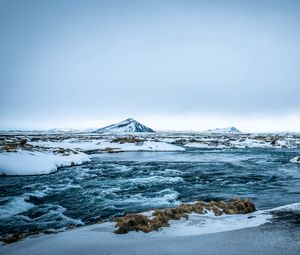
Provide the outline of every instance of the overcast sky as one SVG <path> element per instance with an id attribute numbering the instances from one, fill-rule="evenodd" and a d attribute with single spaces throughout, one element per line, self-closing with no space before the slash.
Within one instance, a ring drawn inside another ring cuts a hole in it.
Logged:
<path id="1" fill-rule="evenodd" d="M 283 130 L 300 131 L 300 1 L 122 1 L 18 0 L 0 0 L 0 129 L 21 129 L 76 128 L 99 127 L 131 117 L 155 129 L 200 130 L 218 127 L 233 126 L 246 131 L 278 131 Z"/>

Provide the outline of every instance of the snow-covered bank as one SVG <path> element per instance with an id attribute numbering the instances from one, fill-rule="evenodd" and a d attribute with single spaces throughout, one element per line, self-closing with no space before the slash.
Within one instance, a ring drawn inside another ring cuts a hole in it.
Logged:
<path id="1" fill-rule="evenodd" d="M 272 216 L 269 210 L 265 210 L 246 215 L 227 215 L 225 219 L 210 214 L 199 216 L 194 214 L 190 221 L 183 220 L 177 221 L 175 226 L 172 222 L 170 228 L 165 228 L 157 232 L 146 233 L 138 232 L 133 232 L 123 235 L 117 235 L 113 233 L 114 227 L 114 223 L 107 223 L 91 225 L 60 233 L 53 235 L 43 235 L 33 238 L 30 237 L 21 241 L 0 247 L 0 252 L 3 254 L 17 255 L 26 254 L 40 254 L 44 255 L 53 254 L 61 255 L 68 254 L 119 254 L 199 254 L 199 250 L 203 254 L 297 254 L 296 251 L 299 251 L 300 243 L 290 238 L 294 235 L 287 235 L 292 231 L 296 234 L 297 229 L 285 229 L 284 225 L 271 225 L 263 231 L 258 228 L 252 228 L 259 226 L 270 220 Z M 271 209 L 272 211 L 299 210 L 299 203 Z"/>
<path id="2" fill-rule="evenodd" d="M 100 146 L 104 149 L 107 148 L 116 148 L 116 150 L 121 151 L 184 151 L 185 149 L 179 146 L 162 142 L 148 141 L 144 141 L 146 142 L 136 143 L 123 143 L 125 144 L 117 143 L 105 142 L 101 142 Z"/>
<path id="3" fill-rule="evenodd" d="M 215 138 L 212 137 L 210 138 L 187 139 L 184 145 L 185 147 L 198 148 L 220 148 L 218 149 L 227 148 L 297 148 L 299 145 L 299 141 L 292 140 L 280 138 L 277 139 L 268 137 L 264 138 L 257 137 L 237 138 L 238 137 L 224 138 L 221 137 Z"/>
<path id="4" fill-rule="evenodd" d="M 102 140 L 91 140 L 89 141 L 72 141 L 54 142 L 48 141 L 30 142 L 31 145 L 36 146 L 40 146 L 50 148 L 61 148 L 74 149 L 84 151 L 94 150 L 105 151 L 109 150 L 117 152 L 126 151 L 184 151 L 185 149 L 179 146 L 163 142 L 149 141 L 144 141 L 132 143 L 126 143 L 128 142 L 123 143 L 113 142 Z"/>
<path id="5" fill-rule="evenodd" d="M 55 138 L 50 138 L 46 136 L 46 139 L 42 138 L 38 139 L 34 137 L 33 141 L 27 141 L 27 139 L 15 137 L 17 138 L 7 139 L 1 147 L 0 143 L 0 175 L 27 175 L 48 174 L 56 171 L 58 167 L 76 165 L 82 164 L 84 162 L 90 161 L 89 156 L 85 153 L 94 152 L 113 152 L 136 151 L 184 151 L 185 149 L 179 146 L 159 141 L 149 141 L 142 139 L 138 139 L 133 137 L 117 138 L 113 136 L 105 139 L 93 139 L 93 137 L 88 137 L 84 139 L 66 137 L 54 136 Z"/>
<path id="6" fill-rule="evenodd" d="M 48 174 L 57 170 L 58 167 L 76 165 L 82 164 L 84 162 L 90 161 L 89 156 L 83 153 L 77 152 L 72 152 L 67 155 L 59 154 L 54 154 L 53 152 L 45 151 L 46 152 L 38 151 L 31 151 L 19 150 L 15 152 L 10 152 L 0 153 L 0 175 L 29 175 Z"/>
<path id="7" fill-rule="evenodd" d="M 222 149 L 227 147 L 224 145 L 212 145 L 205 143 L 193 142 L 195 143 L 188 143 L 184 145 L 185 147 L 196 148 L 207 148 Z"/>

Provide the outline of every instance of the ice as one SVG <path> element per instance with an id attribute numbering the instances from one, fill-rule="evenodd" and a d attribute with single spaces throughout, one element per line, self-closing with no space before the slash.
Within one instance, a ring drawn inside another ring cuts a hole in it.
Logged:
<path id="1" fill-rule="evenodd" d="M 211 212 L 204 214 L 198 214 L 194 213 L 190 214 L 188 219 L 182 219 L 178 221 L 170 221 L 170 227 L 161 229 L 159 233 L 160 235 L 175 236 L 186 236 L 206 234 L 229 231 L 246 228 L 259 226 L 269 221 L 272 217 L 272 215 L 263 211 L 259 211 L 249 214 L 244 214 L 226 215 L 216 216 Z"/>

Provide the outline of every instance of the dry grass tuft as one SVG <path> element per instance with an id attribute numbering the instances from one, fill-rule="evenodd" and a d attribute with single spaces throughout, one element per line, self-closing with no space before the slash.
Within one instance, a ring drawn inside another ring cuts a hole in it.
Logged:
<path id="1" fill-rule="evenodd" d="M 118 143 L 122 144 L 127 143 L 139 143 L 144 142 L 144 139 L 142 139 L 134 137 L 116 137 L 118 138 L 114 138 L 111 142 L 112 143 Z"/>
<path id="2" fill-rule="evenodd" d="M 177 207 L 173 208 L 161 209 L 154 209 L 153 217 L 149 219 L 149 218 L 141 214 L 129 214 L 125 216 L 116 219 L 118 229 L 114 233 L 121 234 L 125 234 L 131 231 L 141 231 L 147 233 L 156 230 L 160 228 L 169 226 L 169 220 L 179 220 L 182 218 L 188 218 L 188 214 L 193 213 L 203 214 L 208 211 L 213 211 L 216 216 L 219 216 L 223 214 L 245 214 L 253 212 L 256 210 L 255 205 L 248 199 L 242 200 L 238 198 L 234 198 L 227 202 L 221 201 L 211 201 L 207 203 L 199 201 L 194 204 L 183 204 Z"/>

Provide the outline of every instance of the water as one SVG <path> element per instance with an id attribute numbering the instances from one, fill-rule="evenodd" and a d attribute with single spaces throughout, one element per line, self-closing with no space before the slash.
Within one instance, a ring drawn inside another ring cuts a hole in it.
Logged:
<path id="1" fill-rule="evenodd" d="M 183 152 L 130 152 L 94 155 L 91 162 L 75 167 L 65 167 L 50 175 L 8 177 L 0 177 L 0 235 L 4 235 L 9 233 L 42 231 L 50 228 L 59 229 L 72 225 L 76 226 L 108 220 L 117 215 L 132 212 L 142 212 L 154 208 L 162 208 L 196 200 L 227 199 L 237 196 L 251 198 L 259 209 L 268 209 L 300 201 L 300 165 L 289 163 L 290 159 L 300 153 L 300 149 L 229 149 L 219 150 L 190 148 Z"/>

